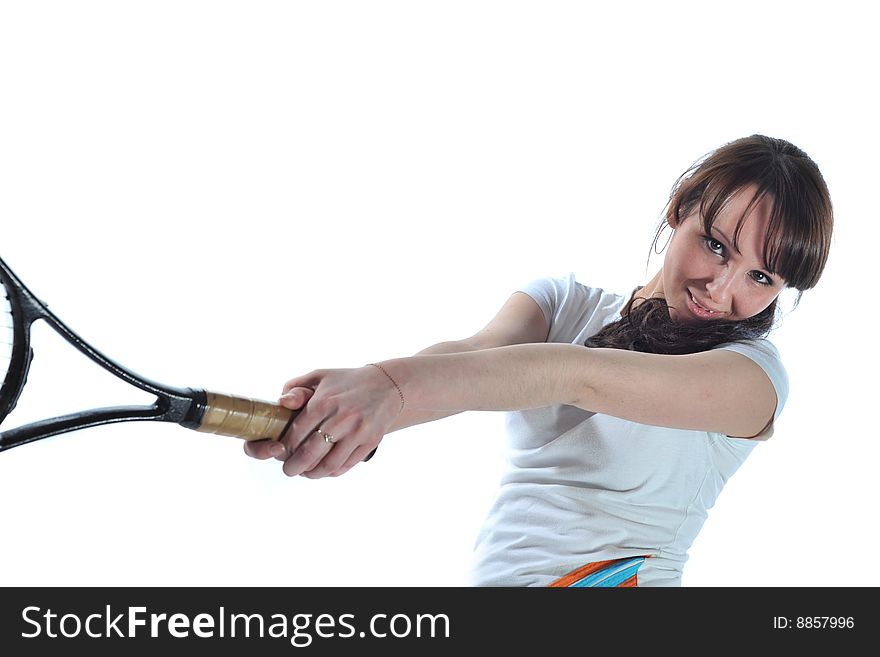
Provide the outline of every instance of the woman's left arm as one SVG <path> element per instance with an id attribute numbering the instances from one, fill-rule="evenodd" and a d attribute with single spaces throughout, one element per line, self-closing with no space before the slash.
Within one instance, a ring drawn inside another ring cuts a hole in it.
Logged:
<path id="1" fill-rule="evenodd" d="M 748 357 L 729 350 L 713 350 L 689 355 L 662 355 L 603 348 L 586 348 L 576 345 L 548 343 L 509 346 L 469 353 L 391 360 L 383 364 L 393 375 L 396 371 L 404 391 L 409 390 L 413 404 L 436 410 L 519 410 L 556 404 L 567 404 L 641 423 L 676 428 L 719 432 L 732 436 L 751 437 L 761 432 L 773 417 L 777 402 L 775 389 L 763 369 Z"/>
<path id="2" fill-rule="evenodd" d="M 283 469 L 288 475 L 327 476 L 340 469 L 352 454 L 368 453 L 380 440 L 402 409 L 401 393 L 407 409 L 431 411 L 517 410 L 565 404 L 650 425 L 720 432 L 731 436 L 752 437 L 761 432 L 773 417 L 776 405 L 775 389 L 763 369 L 746 356 L 722 349 L 687 355 L 663 355 L 554 343 L 531 343 L 450 354 L 420 355 L 383 361 L 380 368 L 372 365 L 352 370 L 319 370 L 288 382 L 288 387 L 301 386 L 315 389 L 314 397 L 296 419 L 284 441 L 292 452 Z M 317 429 L 331 434 L 341 443 L 330 447 L 313 436 Z"/>

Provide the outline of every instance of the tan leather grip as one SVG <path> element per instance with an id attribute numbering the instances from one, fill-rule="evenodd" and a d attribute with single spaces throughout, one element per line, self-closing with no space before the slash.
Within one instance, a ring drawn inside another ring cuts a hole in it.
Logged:
<path id="1" fill-rule="evenodd" d="M 198 431 L 236 437 L 249 441 L 267 439 L 278 440 L 283 434 L 295 412 L 276 404 L 264 401 L 205 391 L 207 400 L 206 407 Z"/>

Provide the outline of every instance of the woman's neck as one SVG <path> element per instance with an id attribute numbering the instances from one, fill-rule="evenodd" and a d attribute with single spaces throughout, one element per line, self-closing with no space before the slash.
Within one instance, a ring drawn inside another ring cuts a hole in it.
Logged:
<path id="1" fill-rule="evenodd" d="M 643 300 L 654 297 L 666 298 L 663 288 L 662 273 L 662 267 L 645 285 L 635 288 L 628 303 L 626 304 L 625 309 L 632 303 L 632 307 L 636 307 Z M 626 312 L 624 309 L 623 316 Z"/>

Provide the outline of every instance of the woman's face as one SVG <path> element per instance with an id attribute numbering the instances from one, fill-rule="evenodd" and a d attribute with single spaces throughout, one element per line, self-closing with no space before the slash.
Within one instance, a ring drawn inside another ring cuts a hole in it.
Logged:
<path id="1" fill-rule="evenodd" d="M 732 241 L 739 220 L 756 190 L 754 184 L 737 191 L 717 216 L 710 234 L 705 234 L 698 208 L 676 226 L 664 260 L 662 276 L 663 291 L 673 320 L 691 323 L 715 319 L 740 320 L 754 316 L 768 307 L 785 287 L 785 281 L 767 268 L 763 255 L 763 247 L 772 206 L 771 198 L 765 195 L 752 209 L 744 221 L 738 240 L 738 252 Z"/>

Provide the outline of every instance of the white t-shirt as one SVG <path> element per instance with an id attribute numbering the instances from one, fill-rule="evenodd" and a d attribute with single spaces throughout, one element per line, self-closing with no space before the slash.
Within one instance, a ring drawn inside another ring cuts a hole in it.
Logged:
<path id="1" fill-rule="evenodd" d="M 543 586 L 589 562 L 649 555 L 638 571 L 638 586 L 680 586 L 682 569 L 691 545 L 725 483 L 760 441 L 773 435 L 772 424 L 755 439 L 732 438 L 719 433 L 645 425 L 567 405 L 561 405 L 508 413 L 508 464 L 501 480 L 500 491 L 477 538 L 471 582 L 476 586 Z M 564 278 L 539 279 L 521 288 L 540 305 L 550 326 L 547 342 L 579 344 L 617 318 L 629 297 L 578 284 L 573 273 Z M 767 373 L 777 393 L 776 419 L 788 395 L 788 380 L 777 350 L 770 342 L 764 339 L 729 343 L 715 348 L 732 350 L 751 358 Z"/>

